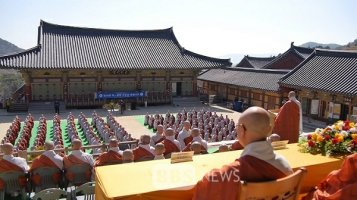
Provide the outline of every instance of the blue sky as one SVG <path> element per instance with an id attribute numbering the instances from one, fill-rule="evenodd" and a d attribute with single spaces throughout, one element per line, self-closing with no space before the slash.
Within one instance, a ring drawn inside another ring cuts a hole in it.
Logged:
<path id="1" fill-rule="evenodd" d="M 280 53 L 288 49 L 292 40 L 298 45 L 306 42 L 313 41 L 324 43 L 332 43 L 345 44 L 357 38 L 357 27 L 356 23 L 357 15 L 357 1 L 349 0 L 218 0 L 95 0 L 0 0 L 0 37 L 22 48 L 30 48 L 36 45 L 37 37 L 37 28 L 41 19 L 52 23 L 77 26 L 113 29 L 160 29 L 173 27 L 175 35 L 182 46 L 192 51 L 209 56 L 220 57 L 231 54 L 267 55 Z"/>

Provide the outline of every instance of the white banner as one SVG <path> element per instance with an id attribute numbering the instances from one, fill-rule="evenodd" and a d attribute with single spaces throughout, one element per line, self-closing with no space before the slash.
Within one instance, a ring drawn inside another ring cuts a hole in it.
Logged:
<path id="1" fill-rule="evenodd" d="M 315 99 L 311 100 L 311 107 L 310 114 L 317 115 L 319 110 L 319 100 Z"/>

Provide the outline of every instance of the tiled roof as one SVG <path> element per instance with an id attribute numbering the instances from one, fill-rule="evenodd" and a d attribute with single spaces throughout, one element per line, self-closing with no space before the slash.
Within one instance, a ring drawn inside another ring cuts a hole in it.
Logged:
<path id="1" fill-rule="evenodd" d="M 299 63 L 306 59 L 312 52 L 313 54 L 314 49 L 302 47 L 294 46 L 294 45 L 293 41 L 290 48 L 282 54 L 279 55 L 269 63 L 264 66 L 263 68 L 268 69 L 292 69 L 298 65 L 298 64 L 297 64 L 293 66 L 275 66 L 280 64 L 277 63 L 285 63 L 289 62 L 289 58 L 288 57 L 292 55 L 296 55 L 295 57 L 300 61 L 297 63 Z M 288 62 L 284 62 L 285 59 Z"/>
<path id="2" fill-rule="evenodd" d="M 231 64 L 230 59 L 220 59 L 204 56 L 184 49 L 178 42 L 171 28 L 159 30 L 140 30 L 136 31 L 124 30 L 112 30 L 74 27 L 52 24 L 42 21 L 39 26 L 38 41 L 38 45 L 31 49 L 16 54 L 0 57 L 0 68 L 9 68 L 24 69 L 28 68 L 47 69 L 193 69 L 216 68 L 230 66 Z"/>
<path id="3" fill-rule="evenodd" d="M 344 51 L 316 49 L 314 53 L 309 56 L 306 60 L 285 76 L 281 80 L 280 84 L 283 86 L 295 88 L 304 88 L 312 90 L 318 90 L 327 92 L 353 96 L 357 95 L 357 51 Z"/>
<path id="4" fill-rule="evenodd" d="M 279 87 L 278 82 L 281 77 L 289 72 L 286 70 L 251 69 L 251 68 L 228 68 L 224 69 L 211 69 L 197 77 L 201 80 L 214 82 L 227 84 L 245 87 L 249 88 L 258 89 L 269 91 L 278 91 Z"/>
<path id="5" fill-rule="evenodd" d="M 246 55 L 235 67 L 253 68 L 258 69 L 262 68 L 267 64 L 272 61 L 275 57 L 276 56 L 270 57 L 253 57 Z"/>

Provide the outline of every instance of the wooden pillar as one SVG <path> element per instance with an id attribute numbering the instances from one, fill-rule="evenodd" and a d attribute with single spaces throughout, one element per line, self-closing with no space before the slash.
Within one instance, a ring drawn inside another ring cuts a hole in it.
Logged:
<path id="1" fill-rule="evenodd" d="M 63 71 L 62 73 L 63 89 L 63 94 L 62 92 L 63 99 L 65 103 L 66 104 L 68 100 L 68 71 Z"/>
<path id="2" fill-rule="evenodd" d="M 25 71 L 27 72 L 22 72 L 22 76 L 24 80 L 25 84 L 24 87 L 24 91 L 25 101 L 26 103 L 30 103 L 32 101 L 32 97 L 31 80 L 31 71 Z"/>

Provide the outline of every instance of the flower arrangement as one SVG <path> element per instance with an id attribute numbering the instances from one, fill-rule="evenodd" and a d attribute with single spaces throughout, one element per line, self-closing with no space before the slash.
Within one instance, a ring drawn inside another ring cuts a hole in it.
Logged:
<path id="1" fill-rule="evenodd" d="M 357 151 L 357 123 L 352 122 L 348 121 L 337 121 L 337 122 L 323 129 L 318 127 L 313 133 L 309 134 L 306 138 L 302 138 L 299 143 L 300 149 L 303 152 L 315 154 L 330 155 L 342 155 L 356 153 Z"/>

